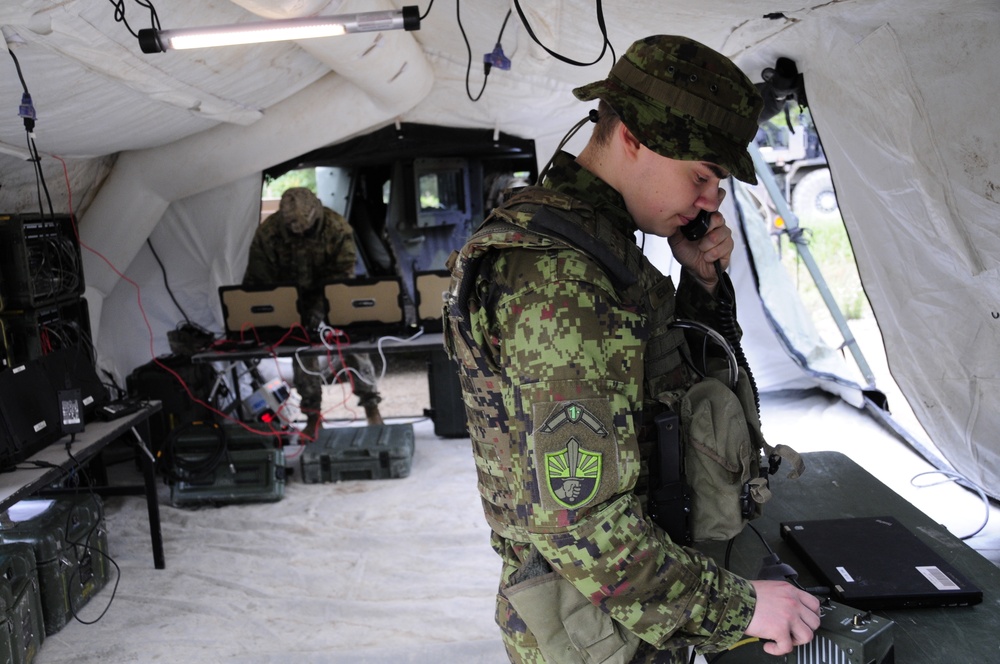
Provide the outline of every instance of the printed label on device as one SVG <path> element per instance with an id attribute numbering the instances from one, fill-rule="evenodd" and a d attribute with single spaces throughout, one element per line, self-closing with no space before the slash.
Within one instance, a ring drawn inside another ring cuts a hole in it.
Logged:
<path id="1" fill-rule="evenodd" d="M 917 566 L 916 570 L 922 574 L 926 578 L 939 590 L 958 590 L 959 586 L 952 581 L 949 577 L 936 566 Z"/>
<path id="2" fill-rule="evenodd" d="M 836 569 L 844 579 L 847 583 L 853 583 L 854 581 L 853 577 L 847 572 L 846 568 L 838 566 Z"/>

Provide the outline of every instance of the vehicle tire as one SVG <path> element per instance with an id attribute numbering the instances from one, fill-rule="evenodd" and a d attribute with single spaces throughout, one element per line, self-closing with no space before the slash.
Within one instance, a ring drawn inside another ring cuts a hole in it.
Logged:
<path id="1" fill-rule="evenodd" d="M 799 217 L 828 219 L 840 216 L 839 208 L 829 169 L 821 168 L 809 172 L 799 180 L 792 193 L 792 209 Z"/>

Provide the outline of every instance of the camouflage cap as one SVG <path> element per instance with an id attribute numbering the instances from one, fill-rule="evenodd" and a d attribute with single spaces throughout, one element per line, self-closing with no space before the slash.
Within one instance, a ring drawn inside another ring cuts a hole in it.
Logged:
<path id="1" fill-rule="evenodd" d="M 681 36 L 655 35 L 636 41 L 615 64 L 606 79 L 575 89 L 573 94 L 583 102 L 600 98 L 612 107 L 626 126 L 643 145 L 661 155 L 675 159 L 707 161 L 724 167 L 740 180 L 756 184 L 755 170 L 747 147 L 756 134 L 762 100 L 755 86 L 729 58 L 698 42 Z"/>
<path id="2" fill-rule="evenodd" d="M 300 235 L 310 230 L 318 219 L 323 216 L 323 206 L 321 201 L 310 189 L 303 187 L 294 187 L 286 190 L 282 195 L 279 205 L 279 210 L 282 219 L 291 232 Z"/>

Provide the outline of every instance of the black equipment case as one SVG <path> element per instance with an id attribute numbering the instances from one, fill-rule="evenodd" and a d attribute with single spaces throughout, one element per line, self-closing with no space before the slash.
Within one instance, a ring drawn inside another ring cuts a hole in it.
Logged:
<path id="1" fill-rule="evenodd" d="M 0 518 L 0 543 L 20 542 L 30 544 L 34 552 L 46 635 L 56 634 L 107 582 L 109 569 L 107 532 L 104 521 L 103 503 L 96 494 L 82 493 L 51 499 L 31 499 L 22 501 L 9 508 Z"/>
<path id="2" fill-rule="evenodd" d="M 212 425 L 204 424 L 179 428 L 168 442 L 173 472 L 171 488 L 171 503 L 176 506 L 214 505 L 259 502 L 274 502 L 283 498 L 286 479 L 284 452 L 278 447 L 279 437 L 247 430 L 238 425 Z"/>
<path id="3" fill-rule="evenodd" d="M 0 628 L 0 661 L 16 664 L 29 664 L 33 662 L 45 637 L 45 631 L 38 576 L 34 551 L 29 543 L 9 543 L 0 545 L 0 615 L 3 624 Z"/>
<path id="4" fill-rule="evenodd" d="M 306 483 L 336 482 L 345 480 L 402 478 L 408 476 L 411 468 L 414 449 L 414 435 L 411 423 L 358 427 L 341 427 L 322 429 L 316 439 L 306 445 L 300 457 L 302 480 Z"/>

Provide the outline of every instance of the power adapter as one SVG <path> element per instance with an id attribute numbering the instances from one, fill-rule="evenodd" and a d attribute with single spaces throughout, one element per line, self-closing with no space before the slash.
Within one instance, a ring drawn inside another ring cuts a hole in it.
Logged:
<path id="1" fill-rule="evenodd" d="M 82 393 L 80 389 L 74 388 L 59 391 L 57 395 L 59 403 L 60 423 L 62 434 L 73 434 L 84 431 L 85 425 L 83 414 L 83 408 Z"/>

